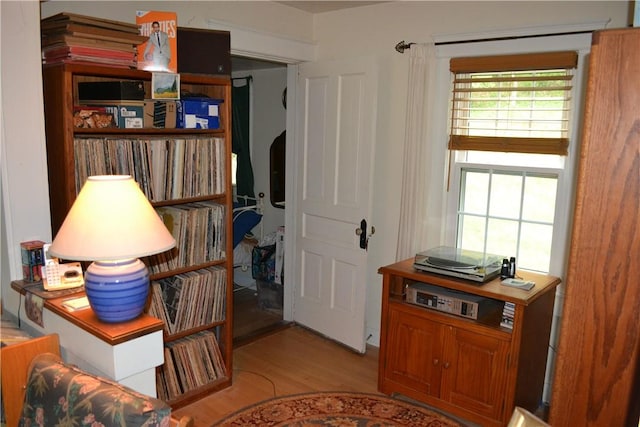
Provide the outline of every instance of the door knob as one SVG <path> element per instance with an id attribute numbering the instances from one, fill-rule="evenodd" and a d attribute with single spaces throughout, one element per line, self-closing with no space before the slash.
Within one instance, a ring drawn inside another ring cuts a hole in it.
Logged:
<path id="1" fill-rule="evenodd" d="M 359 238 L 359 244 L 360 248 L 367 250 L 368 246 L 368 241 L 371 236 L 375 233 L 375 227 L 371 225 L 371 233 L 367 235 L 367 223 L 365 219 L 361 219 L 360 227 L 355 229 L 355 233 Z"/>
<path id="2" fill-rule="evenodd" d="M 368 245 L 368 238 L 366 234 L 367 224 L 366 220 L 362 218 L 361 222 L 360 227 L 356 232 L 360 238 L 359 241 L 359 247 L 366 250 Z"/>

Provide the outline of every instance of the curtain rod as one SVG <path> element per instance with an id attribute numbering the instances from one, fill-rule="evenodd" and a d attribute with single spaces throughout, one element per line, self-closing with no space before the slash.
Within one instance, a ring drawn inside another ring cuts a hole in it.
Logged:
<path id="1" fill-rule="evenodd" d="M 416 44 L 412 42 L 406 44 L 404 40 L 402 40 L 395 45 L 395 50 L 400 53 L 405 53 L 403 52 L 407 49 L 410 49 L 411 45 Z"/>
<path id="2" fill-rule="evenodd" d="M 585 34 L 591 33 L 595 30 L 585 30 L 579 31 L 562 32 L 543 34 L 526 35 L 516 36 L 510 36 L 487 38 L 472 39 L 455 41 L 437 42 L 434 43 L 435 46 L 445 45 L 462 44 L 482 42 L 498 41 L 524 39 L 542 37 L 548 37 L 568 35 Z M 417 44 L 413 42 L 408 43 L 403 40 L 396 44 L 395 50 L 400 53 L 404 53 L 405 49 L 410 49 L 411 45 Z"/>

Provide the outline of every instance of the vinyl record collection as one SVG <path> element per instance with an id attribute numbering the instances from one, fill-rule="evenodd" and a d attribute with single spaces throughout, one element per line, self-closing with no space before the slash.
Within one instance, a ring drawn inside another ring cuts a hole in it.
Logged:
<path id="1" fill-rule="evenodd" d="M 147 263 L 151 273 L 155 274 L 169 271 L 192 265 L 198 265 L 213 261 L 222 260 L 225 256 L 225 209 L 223 205 L 209 201 L 170 206 L 158 207 L 156 210 L 169 230 L 176 240 L 177 244 L 174 249 L 149 257 Z"/>
<path id="2" fill-rule="evenodd" d="M 193 137 L 173 138 L 120 138 L 116 137 L 74 138 L 74 149 L 76 168 L 76 191 L 80 190 L 89 175 L 124 174 L 131 175 L 139 183 L 144 194 L 153 202 L 198 197 L 223 193 L 224 189 L 225 166 L 224 139 L 216 137 Z"/>
<path id="3" fill-rule="evenodd" d="M 152 282 L 151 287 L 152 291 L 151 302 L 148 314 L 152 315 L 163 321 L 166 335 L 171 335 L 203 325 L 208 325 L 225 319 L 226 270 L 220 267 L 211 267 L 204 269 L 180 274 Z M 192 304 L 197 300 L 202 304 Z"/>
<path id="4" fill-rule="evenodd" d="M 166 343 L 164 351 L 165 363 L 156 372 L 156 380 L 159 399 L 169 401 L 198 388 L 227 375 L 224 362 L 214 333 L 210 331 L 203 331 L 179 340 Z"/>

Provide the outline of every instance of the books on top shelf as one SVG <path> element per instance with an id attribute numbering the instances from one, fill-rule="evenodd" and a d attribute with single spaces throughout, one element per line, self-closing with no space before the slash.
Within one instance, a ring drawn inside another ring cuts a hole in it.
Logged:
<path id="1" fill-rule="evenodd" d="M 122 22 L 68 13 L 60 13 L 41 20 L 42 64 L 73 63 L 85 63 L 125 68 L 137 68 L 137 46 L 141 43 L 145 42 L 147 38 L 140 35 L 136 25 Z"/>

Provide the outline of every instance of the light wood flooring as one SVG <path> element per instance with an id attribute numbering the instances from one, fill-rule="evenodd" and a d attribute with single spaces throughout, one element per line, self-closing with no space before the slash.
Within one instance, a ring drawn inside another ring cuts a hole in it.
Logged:
<path id="1" fill-rule="evenodd" d="M 245 288 L 234 289 L 233 314 L 234 318 L 233 327 L 234 348 L 238 347 L 260 335 L 284 324 L 282 314 L 282 310 L 264 309 L 260 308 L 256 290 Z"/>
<path id="2" fill-rule="evenodd" d="M 177 418 L 188 415 L 194 418 L 194 427 L 209 426 L 226 415 L 263 400 L 277 396 L 316 391 L 353 391 L 377 393 L 378 347 L 369 347 L 364 355 L 356 353 L 347 348 L 299 326 L 292 326 L 261 338 L 235 349 L 233 363 L 233 385 L 173 412 Z"/>

